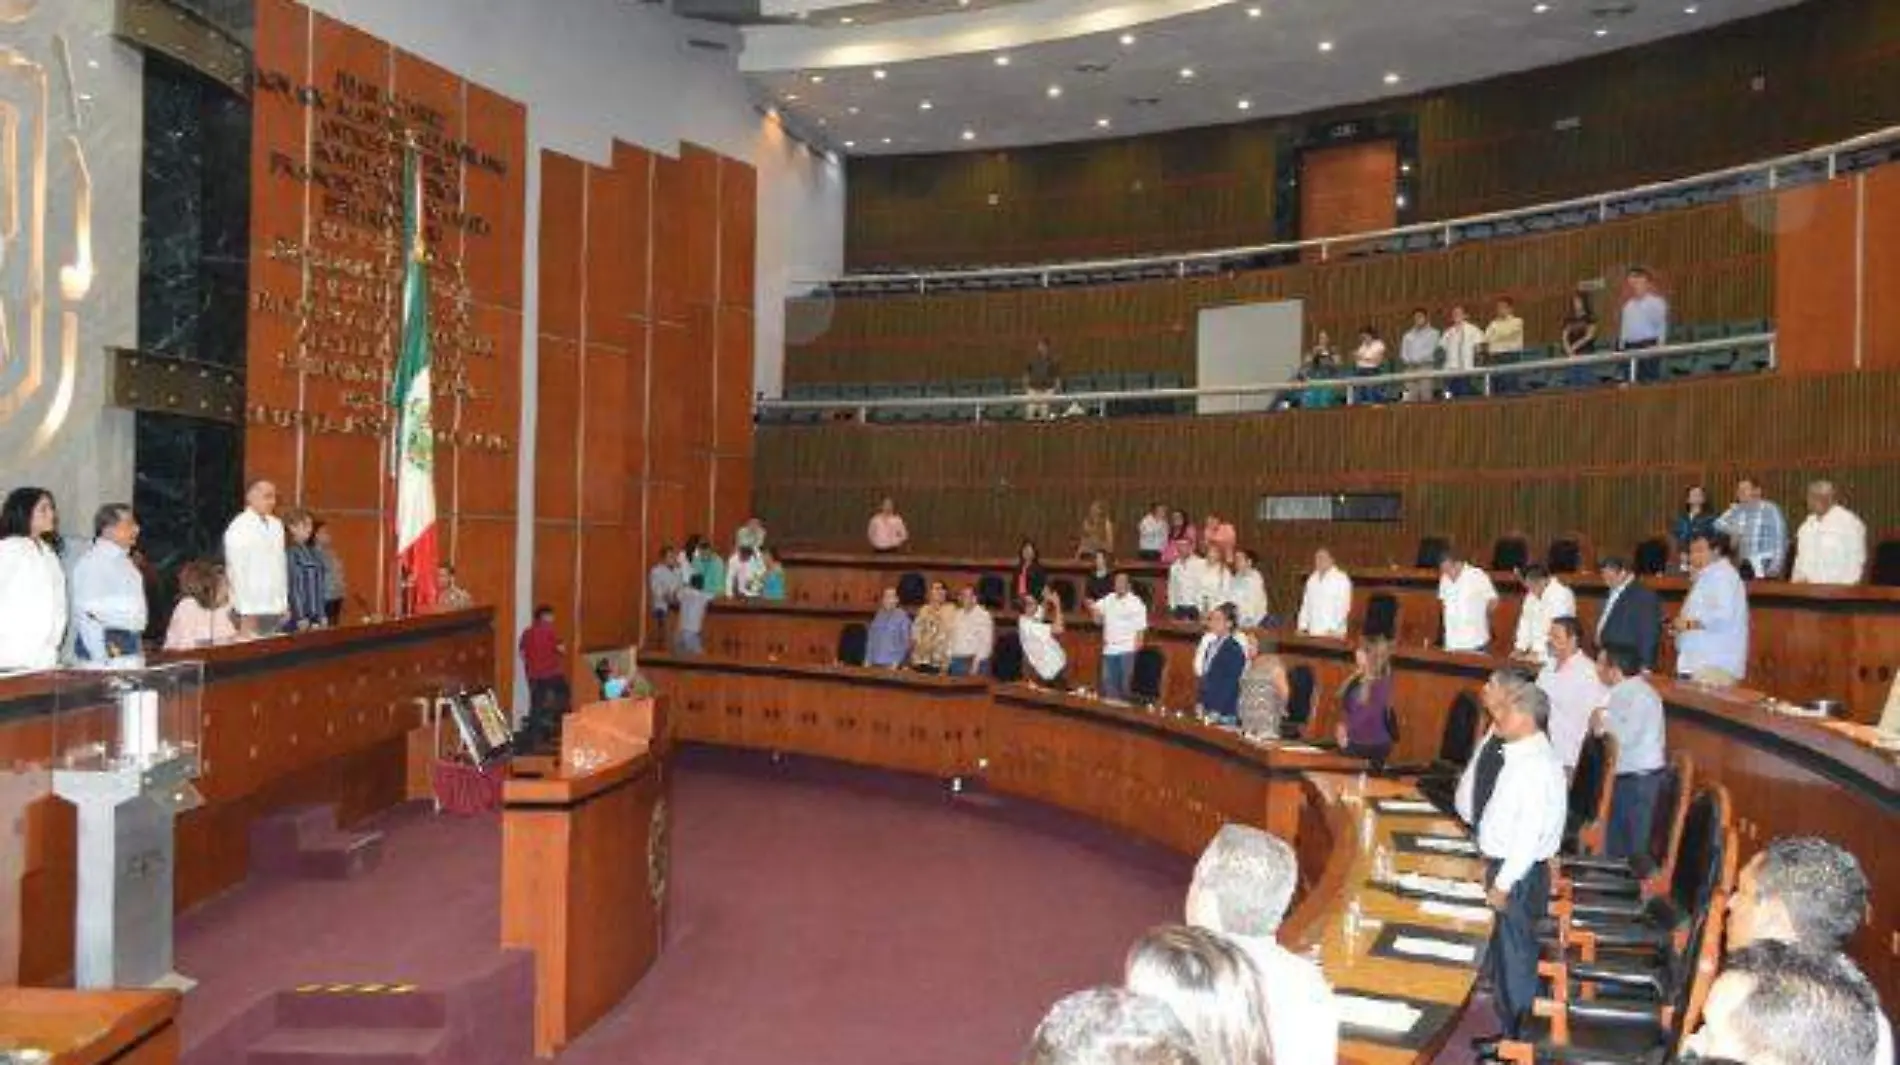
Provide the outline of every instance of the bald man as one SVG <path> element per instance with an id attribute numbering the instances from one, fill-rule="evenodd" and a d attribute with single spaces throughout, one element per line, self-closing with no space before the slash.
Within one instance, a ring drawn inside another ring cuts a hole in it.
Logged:
<path id="1" fill-rule="evenodd" d="M 280 630 L 288 610 L 288 571 L 284 525 L 275 515 L 278 494 L 272 481 L 257 478 L 246 487 L 245 508 L 228 526 L 223 537 L 226 570 L 232 592 L 232 608 L 238 616 L 240 632 L 248 636 L 268 635 Z"/>
<path id="2" fill-rule="evenodd" d="M 1808 487 L 1807 502 L 1810 513 L 1797 532 L 1797 544 L 1792 580 L 1797 583 L 1852 585 L 1862 581 L 1867 561 L 1867 530 L 1862 520 L 1837 502 L 1835 486 L 1829 481 L 1817 480 Z"/>

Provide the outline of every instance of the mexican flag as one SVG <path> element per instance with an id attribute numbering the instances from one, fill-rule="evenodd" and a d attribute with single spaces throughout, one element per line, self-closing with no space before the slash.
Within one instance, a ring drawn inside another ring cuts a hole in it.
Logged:
<path id="1" fill-rule="evenodd" d="M 397 419 L 392 447 L 396 484 L 396 542 L 399 562 L 408 590 L 406 612 L 424 611 L 436 603 L 438 553 L 434 471 L 428 277 L 419 153 L 413 144 L 407 148 L 405 160 L 403 247 L 405 257 L 400 356 L 395 373 L 392 400 Z"/>

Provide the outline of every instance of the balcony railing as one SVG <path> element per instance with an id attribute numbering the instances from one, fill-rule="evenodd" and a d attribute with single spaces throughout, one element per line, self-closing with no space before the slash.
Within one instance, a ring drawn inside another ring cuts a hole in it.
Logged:
<path id="1" fill-rule="evenodd" d="M 1900 126 L 1895 126 L 1792 154 L 1710 172 L 1603 193 L 1509 210 L 1365 233 L 1174 254 L 1029 265 L 848 274 L 842 278 L 801 280 L 793 288 L 839 296 L 911 293 L 938 291 L 1052 287 L 1205 276 L 1232 270 L 1255 269 L 1313 258 L 1323 261 L 1366 254 L 1386 254 L 1444 249 L 1464 243 L 1566 229 L 1761 193 L 1829 179 L 1889 162 L 1900 156 Z"/>
<path id="2" fill-rule="evenodd" d="M 1439 369 L 1361 376 L 1352 375 L 1250 384 L 1134 390 L 976 396 L 915 396 L 839 399 L 765 400 L 757 405 L 759 421 L 775 424 L 812 424 L 844 418 L 860 422 L 892 420 L 949 421 L 1021 420 L 1031 411 L 1047 411 L 1047 417 L 1105 417 L 1115 413 L 1164 414 L 1198 413 L 1203 398 L 1256 401 L 1234 409 L 1253 411 L 1277 406 L 1280 399 L 1321 394 L 1340 396 L 1344 406 L 1391 402 L 1414 390 L 1444 399 L 1631 385 L 1730 373 L 1772 371 L 1778 364 L 1775 332 L 1764 332 L 1636 350 L 1483 365 L 1469 369 Z"/>

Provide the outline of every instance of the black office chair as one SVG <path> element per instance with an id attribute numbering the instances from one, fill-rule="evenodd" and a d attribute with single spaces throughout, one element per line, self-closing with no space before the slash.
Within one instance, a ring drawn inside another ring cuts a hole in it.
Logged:
<path id="1" fill-rule="evenodd" d="M 906 572 L 900 576 L 897 586 L 898 597 L 901 605 L 912 608 L 922 605 L 927 600 L 928 583 L 923 574 L 915 572 Z"/>
<path id="2" fill-rule="evenodd" d="M 1018 633 L 1010 630 L 997 633 L 990 669 L 992 676 L 1000 683 L 1014 683 L 1022 680 L 1024 676 L 1025 658 Z"/>
<path id="3" fill-rule="evenodd" d="M 1130 580 L 1131 592 L 1135 595 L 1152 609 L 1155 603 L 1153 588 L 1152 584 L 1146 580 Z"/>
<path id="4" fill-rule="evenodd" d="M 1002 575 L 987 573 L 979 577 L 976 584 L 976 593 L 979 603 L 990 610 L 999 610 L 1004 608 L 1007 602 L 1008 586 Z"/>
<path id="5" fill-rule="evenodd" d="M 1313 713 L 1315 674 L 1310 666 L 1299 664 L 1288 667 L 1289 694 L 1286 713 L 1281 724 L 1281 737 L 1289 739 L 1297 739 L 1302 737 Z"/>
<path id="6" fill-rule="evenodd" d="M 1499 538 L 1494 544 L 1490 568 L 1494 571 L 1515 572 L 1526 566 L 1530 560 L 1528 539 L 1519 534 L 1512 534 Z"/>
<path id="7" fill-rule="evenodd" d="M 1440 536 L 1426 536 L 1419 541 L 1415 564 L 1419 568 L 1434 569 L 1439 566 L 1450 547 L 1448 539 Z"/>
<path id="8" fill-rule="evenodd" d="M 1167 665 L 1166 658 L 1159 648 L 1148 646 L 1137 651 L 1129 685 L 1131 697 L 1137 702 L 1156 703 L 1161 701 Z"/>
<path id="9" fill-rule="evenodd" d="M 1880 541 L 1876 546 L 1873 554 L 1870 575 L 1870 584 L 1891 587 L 1900 586 L 1900 540 L 1889 539 Z"/>
<path id="10" fill-rule="evenodd" d="M 1483 709 L 1476 695 L 1469 691 L 1461 691 L 1455 698 L 1447 714 L 1436 759 L 1420 772 L 1417 787 L 1424 797 L 1442 810 L 1453 810 L 1456 789 L 1465 767 L 1474 751 L 1483 717 Z"/>
<path id="11" fill-rule="evenodd" d="M 1659 576 L 1667 570 L 1670 551 L 1669 541 L 1662 537 L 1652 537 L 1642 541 L 1635 546 L 1632 558 L 1633 571 L 1638 576 Z"/>
<path id="12" fill-rule="evenodd" d="M 1574 574 L 1580 572 L 1583 567 L 1584 555 L 1584 545 L 1578 538 L 1570 536 L 1556 538 L 1550 545 L 1547 554 L 1547 568 L 1551 574 Z"/>
<path id="13" fill-rule="evenodd" d="M 1399 603 L 1392 593 L 1378 592 L 1368 597 L 1362 634 L 1366 637 L 1383 637 L 1387 639 L 1397 639 Z"/>
<path id="14" fill-rule="evenodd" d="M 1579 759 L 1570 781 L 1563 845 L 1564 853 L 1602 853 L 1606 837 L 1617 741 L 1606 733 L 1587 736 L 1579 752 Z"/>
<path id="15" fill-rule="evenodd" d="M 868 627 L 861 623 L 849 623 L 841 628 L 837 648 L 837 658 L 840 663 L 853 666 L 864 666 L 868 648 Z"/>
<path id="16" fill-rule="evenodd" d="M 1066 578 L 1051 578 L 1045 587 L 1054 589 L 1064 614 L 1070 613 L 1076 610 L 1079 600 L 1077 588 L 1074 581 Z"/>

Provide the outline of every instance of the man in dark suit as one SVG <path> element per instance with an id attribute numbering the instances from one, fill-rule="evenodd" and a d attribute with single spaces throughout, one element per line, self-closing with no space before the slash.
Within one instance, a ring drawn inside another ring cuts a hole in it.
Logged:
<path id="1" fill-rule="evenodd" d="M 1246 647 L 1236 635 L 1236 607 L 1231 603 L 1223 603 L 1209 612 L 1206 633 L 1201 640 L 1196 657 L 1196 672 L 1200 679 L 1198 701 L 1200 709 L 1225 723 L 1236 725 L 1240 680 L 1249 660 Z"/>
<path id="2" fill-rule="evenodd" d="M 1638 581 L 1626 562 L 1620 558 L 1610 557 L 1600 561 L 1599 570 L 1608 590 L 1597 624 L 1596 641 L 1598 647 L 1621 645 L 1636 649 L 1645 670 L 1653 670 L 1656 664 L 1662 628 L 1662 613 L 1660 601 L 1656 593 Z"/>

